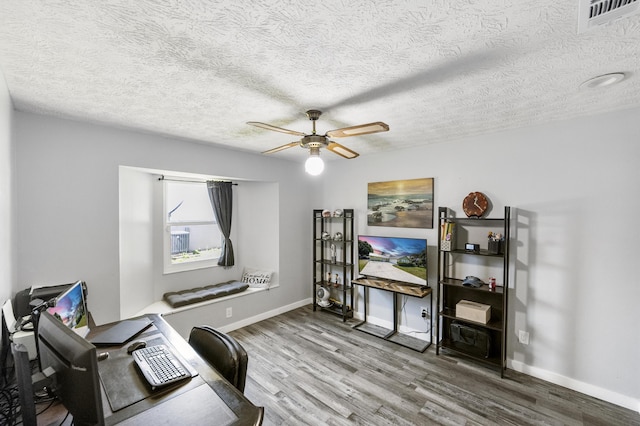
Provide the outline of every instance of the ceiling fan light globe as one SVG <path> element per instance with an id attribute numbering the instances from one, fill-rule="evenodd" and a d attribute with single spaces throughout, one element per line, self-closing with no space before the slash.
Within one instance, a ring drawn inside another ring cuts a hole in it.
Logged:
<path id="1" fill-rule="evenodd" d="M 315 176 L 321 174 L 324 168 L 324 163 L 322 159 L 318 156 L 314 156 L 312 155 L 306 160 L 305 165 L 305 171 L 309 174 Z"/>

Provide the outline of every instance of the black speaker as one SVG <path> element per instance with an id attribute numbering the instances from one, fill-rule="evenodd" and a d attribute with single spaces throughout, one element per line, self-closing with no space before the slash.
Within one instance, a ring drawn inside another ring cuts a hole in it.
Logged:
<path id="1" fill-rule="evenodd" d="M 31 309 L 29 305 L 31 299 L 30 292 L 30 288 L 17 292 L 14 297 L 13 304 L 13 309 L 15 318 L 18 319 L 31 314 Z"/>
<path id="2" fill-rule="evenodd" d="M 21 409 L 22 424 L 26 426 L 37 426 L 36 412 L 34 400 L 34 389 L 32 379 L 31 368 L 27 350 L 25 346 L 21 344 L 16 345 L 12 343 L 11 346 L 14 362 L 18 390 Z"/>

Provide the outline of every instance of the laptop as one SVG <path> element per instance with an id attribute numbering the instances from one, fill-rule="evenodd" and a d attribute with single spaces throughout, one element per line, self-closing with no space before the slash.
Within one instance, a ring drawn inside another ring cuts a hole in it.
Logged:
<path id="1" fill-rule="evenodd" d="M 143 318 L 145 319 L 138 319 L 124 320 L 119 322 L 113 326 L 103 331 L 100 331 L 88 338 L 89 342 L 96 346 L 121 346 L 132 339 L 154 323 L 149 319 Z"/>

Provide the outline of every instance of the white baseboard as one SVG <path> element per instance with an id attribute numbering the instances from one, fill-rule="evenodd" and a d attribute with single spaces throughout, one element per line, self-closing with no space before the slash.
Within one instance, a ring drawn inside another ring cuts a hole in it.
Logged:
<path id="1" fill-rule="evenodd" d="M 243 320 L 220 327 L 218 329 L 226 333 L 267 319 L 287 312 L 313 303 L 313 299 L 309 298 L 287 305 L 279 307 L 276 309 L 262 313 L 258 315 L 243 319 Z"/>
<path id="2" fill-rule="evenodd" d="M 591 396 L 640 413 L 640 401 L 630 397 L 590 384 L 583 382 L 546 370 L 530 366 L 519 361 L 509 360 L 507 360 L 508 367 L 514 370 L 569 389 Z"/>

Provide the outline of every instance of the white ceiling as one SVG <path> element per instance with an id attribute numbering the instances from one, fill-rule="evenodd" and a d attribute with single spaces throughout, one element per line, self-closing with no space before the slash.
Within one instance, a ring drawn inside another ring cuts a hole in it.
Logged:
<path id="1" fill-rule="evenodd" d="M 311 125 L 304 113 L 308 109 L 323 109 L 317 132 L 380 120 L 390 125 L 390 132 L 338 140 L 361 154 L 452 141 L 458 138 L 640 106 L 640 15 L 625 17 L 578 35 L 578 0 L 499 1 L 393 0 L 325 0 L 321 2 L 295 0 L 163 1 L 156 0 L 48 1 L 0 0 L 0 64 L 16 109 L 139 130 L 258 152 L 294 141 L 296 137 L 248 126 L 245 121 L 258 121 L 310 133 Z M 580 89 L 580 84 L 592 76 L 621 71 L 630 77 L 610 88 Z M 305 157 L 306 150 L 295 148 L 270 155 L 286 158 Z M 323 159 L 341 159 L 330 153 L 323 153 Z"/>

